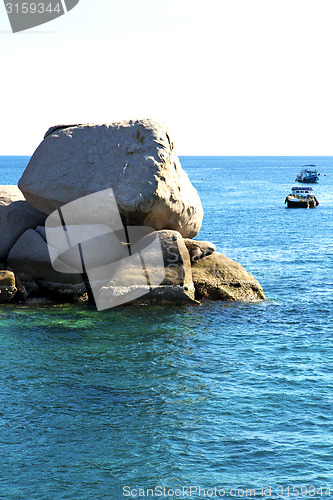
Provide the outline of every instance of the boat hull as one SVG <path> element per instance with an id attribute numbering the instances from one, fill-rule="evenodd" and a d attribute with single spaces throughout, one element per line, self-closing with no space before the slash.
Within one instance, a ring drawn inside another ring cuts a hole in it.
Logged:
<path id="1" fill-rule="evenodd" d="M 298 177 L 295 179 L 297 182 L 306 183 L 317 183 L 320 177 L 314 176 L 313 177 L 299 178 Z"/>
<path id="2" fill-rule="evenodd" d="M 315 208 L 319 203 L 316 198 L 304 199 L 305 200 L 296 199 L 292 197 L 288 196 L 285 201 L 287 203 L 287 207 L 290 208 L 307 208 L 305 209 L 311 208 Z"/>

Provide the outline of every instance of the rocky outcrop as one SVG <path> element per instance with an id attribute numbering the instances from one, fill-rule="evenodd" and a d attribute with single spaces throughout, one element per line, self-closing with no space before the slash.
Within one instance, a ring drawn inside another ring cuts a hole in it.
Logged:
<path id="1" fill-rule="evenodd" d="M 98 309 L 101 310 L 127 303 L 169 304 L 194 303 L 202 299 L 210 299 L 226 301 L 256 301 L 265 299 L 265 295 L 259 282 L 238 263 L 218 252 L 214 252 L 214 246 L 208 242 L 188 242 L 177 232 L 169 229 L 150 233 L 132 244 L 130 254 L 123 255 L 114 263 L 106 264 L 92 270 L 88 270 L 89 280 Z M 38 227 L 36 231 L 30 229 L 21 236 L 13 247 L 8 258 L 8 264 L 17 276 L 16 288 L 7 296 L 10 301 L 19 289 L 18 297 L 48 297 L 69 301 L 76 300 L 85 296 L 86 288 L 81 274 L 73 274 L 70 267 L 68 273 L 55 271 L 51 264 L 43 227 Z M 152 245 L 157 236 L 160 246 Z"/>
<path id="2" fill-rule="evenodd" d="M 99 125 L 60 125 L 49 128 L 19 182 L 20 192 L 16 186 L 0 186 L 0 303 L 14 301 L 35 305 L 46 300 L 92 302 L 99 311 L 127 303 L 164 304 L 198 303 L 202 299 L 233 301 L 254 301 L 266 299 L 262 287 L 243 267 L 229 258 L 215 251 L 215 244 L 192 239 L 201 227 L 203 212 L 198 194 L 180 165 L 167 130 L 151 120 L 141 120 Z"/>
<path id="3" fill-rule="evenodd" d="M 141 120 L 99 125 L 81 125 L 52 127 L 47 133 L 46 137 L 35 152 L 19 182 L 19 186 L 28 202 L 39 210 L 47 214 L 67 203 L 92 193 L 112 188 L 124 224 L 149 226 L 157 230 L 169 229 L 178 231 L 182 236 L 192 238 L 198 233 L 202 223 L 203 211 L 199 196 L 182 168 L 167 130 L 151 120 Z"/>
<path id="4" fill-rule="evenodd" d="M 253 301 L 264 300 L 265 296 L 262 288 L 258 281 L 239 264 L 219 252 L 216 252 L 211 255 L 203 258 L 192 265 L 192 275 L 197 297 L 199 299 L 206 298 L 229 301 Z"/>
<path id="5" fill-rule="evenodd" d="M 0 304 L 9 302 L 13 300 L 16 294 L 17 290 L 15 282 L 15 276 L 13 272 L 6 270 L 0 270 Z"/>
<path id="6" fill-rule="evenodd" d="M 4 261 L 7 257 L 10 250 L 19 237 L 29 228 L 34 228 L 39 225 L 44 223 L 46 216 L 42 213 L 33 207 L 26 201 L 25 201 L 21 192 L 16 186 L 0 186 L 0 232 L 1 236 L 0 241 L 0 261 Z"/>
<path id="7" fill-rule="evenodd" d="M 9 254 L 7 262 L 9 267 L 12 269 L 22 282 L 29 296 L 40 295 L 46 295 L 52 297 L 60 297 L 67 300 L 74 300 L 87 292 L 80 274 L 73 274 L 59 273 L 53 269 L 50 259 L 47 243 L 43 239 L 39 233 L 32 229 L 29 229 L 22 235 L 14 245 Z"/>

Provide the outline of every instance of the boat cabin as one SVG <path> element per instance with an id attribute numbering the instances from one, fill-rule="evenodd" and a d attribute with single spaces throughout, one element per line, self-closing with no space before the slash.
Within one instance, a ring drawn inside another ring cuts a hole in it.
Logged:
<path id="1" fill-rule="evenodd" d="M 293 196 L 307 198 L 312 196 L 313 194 L 313 188 L 311 187 L 307 187 L 301 186 L 303 187 L 294 186 L 296 187 L 292 187 L 292 194 Z"/>
<path id="2" fill-rule="evenodd" d="M 317 175 L 318 173 L 319 172 L 315 169 L 310 169 L 306 168 L 300 171 L 300 175 L 303 175 L 305 178 L 306 174 L 307 176 L 312 175 Z"/>

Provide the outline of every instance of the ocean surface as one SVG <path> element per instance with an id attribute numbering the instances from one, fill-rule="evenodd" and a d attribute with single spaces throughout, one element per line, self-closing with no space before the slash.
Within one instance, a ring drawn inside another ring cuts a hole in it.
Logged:
<path id="1" fill-rule="evenodd" d="M 197 238 L 214 242 L 218 250 L 239 262 L 260 281 L 268 298 L 266 302 L 249 304 L 212 302 L 198 306 L 174 307 L 124 307 L 99 313 L 91 307 L 65 306 L 34 308 L 11 306 L 0 306 L 0 500 L 120 500 L 124 498 L 303 498 L 328 499 L 333 496 L 333 326 L 333 157 L 181 157 L 182 164 L 199 193 L 205 210 L 203 226 Z M 283 203 L 303 163 L 315 163 L 322 176 L 314 192 L 321 205 L 314 210 L 288 210 Z M 0 157 L 0 184 L 16 184 L 28 161 L 28 157 Z"/>

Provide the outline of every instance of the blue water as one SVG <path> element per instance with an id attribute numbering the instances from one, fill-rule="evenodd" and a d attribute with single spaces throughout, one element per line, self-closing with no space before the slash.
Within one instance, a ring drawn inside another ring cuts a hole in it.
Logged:
<path id="1" fill-rule="evenodd" d="M 259 157 L 185 157 L 180 159 L 200 195 L 205 211 L 204 223 L 198 238 L 212 240 L 219 250 L 243 264 L 263 285 L 268 301 L 254 304 L 220 303 L 181 307 L 125 307 L 100 313 L 89 307 L 65 306 L 35 308 L 9 306 L 0 308 L 0 498 L 7 500 L 118 500 L 125 498 L 171 498 L 222 498 L 212 490 L 216 487 L 227 498 L 306 498 L 327 499 L 333 495 L 333 375 L 332 325 L 333 321 L 333 158 Z M 283 204 L 302 163 L 315 163 L 322 175 L 315 190 L 320 206 L 312 210 L 287 210 Z M 16 183 L 28 159 L 1 157 L 0 162 L 0 184 Z M 182 487 L 187 488 L 188 496 L 183 496 Z"/>

